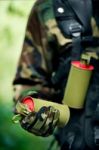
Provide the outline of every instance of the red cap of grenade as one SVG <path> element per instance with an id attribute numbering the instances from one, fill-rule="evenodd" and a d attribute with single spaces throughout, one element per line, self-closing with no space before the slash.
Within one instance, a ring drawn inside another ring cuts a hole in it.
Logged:
<path id="1" fill-rule="evenodd" d="M 34 111 L 34 102 L 32 97 L 30 96 L 26 96 L 28 97 L 23 98 L 22 103 L 26 105 L 27 105 L 28 108 L 31 112 Z"/>

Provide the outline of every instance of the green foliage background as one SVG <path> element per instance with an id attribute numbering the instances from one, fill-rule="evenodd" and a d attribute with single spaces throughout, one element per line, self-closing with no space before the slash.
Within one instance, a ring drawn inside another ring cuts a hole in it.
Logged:
<path id="1" fill-rule="evenodd" d="M 11 119 L 13 115 L 13 103 L 12 99 L 13 95 L 12 88 L 12 81 L 15 73 L 18 60 L 21 51 L 24 34 L 27 21 L 31 8 L 35 0 L 0 0 L 0 150 L 18 150 L 16 149 L 23 150 L 44 150 L 48 147 L 49 141 L 50 141 L 52 137 L 46 138 L 42 138 L 34 136 L 28 133 L 22 129 L 19 125 L 13 124 Z"/>

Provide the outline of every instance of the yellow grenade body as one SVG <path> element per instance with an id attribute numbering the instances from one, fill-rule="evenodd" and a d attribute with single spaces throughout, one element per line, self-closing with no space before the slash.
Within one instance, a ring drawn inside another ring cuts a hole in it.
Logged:
<path id="1" fill-rule="evenodd" d="M 95 68 L 91 65 L 88 65 L 84 64 L 79 61 L 74 61 L 71 63 L 71 67 L 67 83 L 64 94 L 63 103 L 68 105 L 69 107 L 79 109 L 83 108 L 86 95 L 89 83 L 91 77 L 92 71 Z"/>

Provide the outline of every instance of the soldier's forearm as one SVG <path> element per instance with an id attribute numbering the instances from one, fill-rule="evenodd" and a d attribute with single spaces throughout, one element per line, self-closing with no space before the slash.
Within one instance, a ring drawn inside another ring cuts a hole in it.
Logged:
<path id="1" fill-rule="evenodd" d="M 52 100 L 56 97 L 54 96 L 58 94 L 58 95 L 60 94 L 56 92 L 58 91 L 56 91 L 52 88 L 46 87 L 39 85 L 39 84 L 34 86 L 30 85 L 26 85 L 16 84 L 18 85 L 14 85 L 13 88 L 14 93 L 13 98 L 14 96 L 14 101 L 17 102 L 17 101 L 20 96 L 22 92 L 30 89 L 31 90 L 37 91 L 39 96 L 39 97 L 48 99 L 48 100 L 52 99 Z"/>

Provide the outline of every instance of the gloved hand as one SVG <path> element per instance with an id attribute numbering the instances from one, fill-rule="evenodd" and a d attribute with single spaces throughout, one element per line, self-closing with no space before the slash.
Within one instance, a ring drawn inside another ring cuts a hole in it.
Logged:
<path id="1" fill-rule="evenodd" d="M 20 123 L 22 127 L 23 128 L 29 132 L 34 134 L 38 136 L 46 136 L 51 135 L 57 124 L 59 117 L 59 111 L 57 110 L 53 107 L 52 106 L 46 107 L 45 106 L 41 108 L 38 112 L 32 111 L 25 105 L 22 103 L 22 99 L 27 96 L 31 96 L 37 98 L 39 94 L 36 92 L 32 90 L 27 90 L 23 92 L 22 93 L 19 99 L 17 104 L 16 105 L 16 114 L 20 114 L 21 116 Z"/>

